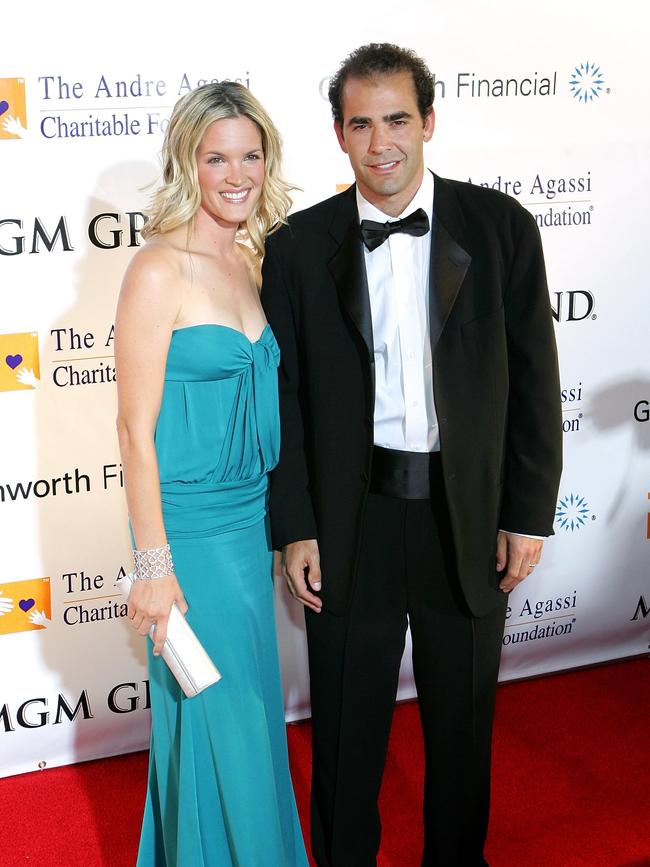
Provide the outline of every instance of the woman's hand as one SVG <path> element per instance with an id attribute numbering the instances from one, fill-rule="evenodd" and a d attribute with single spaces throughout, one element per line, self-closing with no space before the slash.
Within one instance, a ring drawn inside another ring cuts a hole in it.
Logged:
<path id="1" fill-rule="evenodd" d="M 161 578 L 149 579 L 141 579 L 134 581 L 128 599 L 128 616 L 134 629 L 141 635 L 147 635 L 153 623 L 155 625 L 153 654 L 157 656 L 161 654 L 167 635 L 167 627 L 170 612 L 173 604 L 177 605 L 182 614 L 187 613 L 188 607 L 182 591 L 175 575 L 171 574 Z"/>

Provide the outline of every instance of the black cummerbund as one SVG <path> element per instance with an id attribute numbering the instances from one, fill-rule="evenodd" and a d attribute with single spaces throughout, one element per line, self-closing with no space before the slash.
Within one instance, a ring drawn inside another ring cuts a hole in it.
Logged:
<path id="1" fill-rule="evenodd" d="M 375 494 L 404 499 L 430 499 L 432 487 L 435 491 L 442 483 L 442 476 L 440 452 L 409 452 L 374 446 L 372 454 L 372 464 L 369 491 Z"/>

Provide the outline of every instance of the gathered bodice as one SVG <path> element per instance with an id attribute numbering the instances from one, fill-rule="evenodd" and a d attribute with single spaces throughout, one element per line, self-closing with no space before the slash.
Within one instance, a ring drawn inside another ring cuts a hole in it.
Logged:
<path id="1" fill-rule="evenodd" d="M 219 532 L 257 519 L 266 502 L 260 503 L 260 495 L 266 493 L 266 474 L 277 464 L 280 436 L 277 383 L 277 370 L 280 352 L 268 323 L 257 340 L 253 342 L 242 332 L 224 325 L 204 324 L 177 329 L 172 334 L 166 365 L 163 396 L 155 434 L 164 516 L 168 536 L 183 535 L 195 529 L 199 532 Z M 202 511 L 205 521 L 197 520 L 191 523 L 190 512 Z"/>

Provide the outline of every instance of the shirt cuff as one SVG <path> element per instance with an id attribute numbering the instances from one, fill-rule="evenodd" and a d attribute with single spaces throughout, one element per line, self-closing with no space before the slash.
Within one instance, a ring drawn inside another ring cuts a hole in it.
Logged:
<path id="1" fill-rule="evenodd" d="M 511 531 L 500 530 L 498 531 L 510 535 L 539 540 L 544 540 L 548 538 L 547 536 L 541 536 L 519 533 Z"/>

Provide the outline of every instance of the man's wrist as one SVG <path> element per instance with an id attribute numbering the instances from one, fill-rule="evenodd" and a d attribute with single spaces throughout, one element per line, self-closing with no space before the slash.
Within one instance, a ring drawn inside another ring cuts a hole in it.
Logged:
<path id="1" fill-rule="evenodd" d="M 522 533 L 503 529 L 499 529 L 498 531 L 508 535 L 517 536 L 543 541 L 549 537 L 545 536 L 534 535 L 526 533 Z"/>

